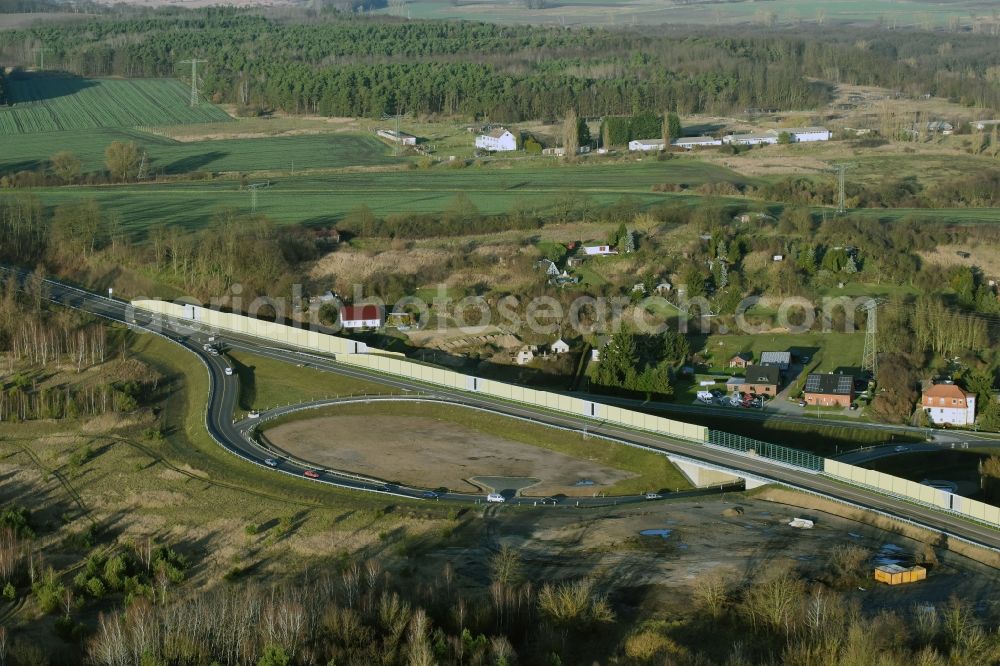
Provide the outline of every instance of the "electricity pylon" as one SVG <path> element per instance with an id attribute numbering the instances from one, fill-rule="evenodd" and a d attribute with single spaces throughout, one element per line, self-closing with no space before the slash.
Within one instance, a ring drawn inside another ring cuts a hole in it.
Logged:
<path id="1" fill-rule="evenodd" d="M 258 197 L 258 190 L 269 187 L 270 181 L 254 183 L 246 186 L 251 193 L 251 213 L 254 214 L 256 213 Z"/>
<path id="2" fill-rule="evenodd" d="M 43 47 L 37 47 L 32 50 L 40 56 L 40 62 L 39 69 L 40 71 L 45 69 L 45 62 L 44 58 L 46 52 L 50 52 L 53 50 L 51 48 Z"/>
<path id="3" fill-rule="evenodd" d="M 838 174 L 839 193 L 838 202 L 837 213 L 842 214 L 846 213 L 845 192 L 845 171 L 855 165 L 848 163 L 833 164 L 833 166 Z"/>
<path id="4" fill-rule="evenodd" d="M 180 64 L 186 64 L 190 63 L 192 68 L 191 77 L 191 90 L 190 105 L 193 109 L 198 103 L 197 72 L 197 65 L 200 63 L 206 63 L 207 60 L 192 58 L 192 59 L 180 61 Z"/>
<path id="5" fill-rule="evenodd" d="M 865 343 L 862 361 L 862 370 L 870 371 L 873 379 L 876 377 L 877 371 L 878 352 L 877 343 L 877 310 L 880 305 L 884 303 L 884 299 L 869 298 L 862 307 L 866 310 L 867 315 L 866 320 Z"/>

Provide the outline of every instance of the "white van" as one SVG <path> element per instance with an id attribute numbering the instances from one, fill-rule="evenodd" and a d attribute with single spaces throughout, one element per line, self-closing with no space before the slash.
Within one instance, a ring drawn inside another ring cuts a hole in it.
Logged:
<path id="1" fill-rule="evenodd" d="M 491 493 L 487 495 L 486 501 L 489 503 L 504 503 L 505 501 L 504 496 L 498 493 Z"/>

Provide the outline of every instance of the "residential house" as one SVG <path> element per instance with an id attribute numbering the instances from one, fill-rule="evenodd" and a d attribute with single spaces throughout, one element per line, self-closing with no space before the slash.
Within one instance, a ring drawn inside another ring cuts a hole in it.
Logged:
<path id="1" fill-rule="evenodd" d="M 747 368 L 752 362 L 753 358 L 753 354 L 749 352 L 741 352 L 730 358 L 729 365 L 730 368 Z"/>
<path id="2" fill-rule="evenodd" d="M 529 363 L 534 359 L 537 348 L 534 346 L 524 346 L 518 351 L 513 360 L 518 365 L 525 365 Z"/>
<path id="3" fill-rule="evenodd" d="M 550 345 L 550 351 L 554 354 L 558 355 L 568 353 L 570 348 L 568 343 L 561 339 L 558 339 Z"/>
<path id="4" fill-rule="evenodd" d="M 576 276 L 571 276 L 567 271 L 563 271 L 562 273 L 550 278 L 548 282 L 550 285 L 563 287 L 561 286 L 576 284 L 580 282 L 580 278 Z"/>
<path id="5" fill-rule="evenodd" d="M 975 394 L 967 392 L 952 382 L 943 382 L 931 386 L 924 391 L 922 397 L 922 407 L 932 422 L 939 425 L 969 426 L 975 424 L 976 402 Z"/>
<path id="6" fill-rule="evenodd" d="M 650 139 L 646 140 L 633 140 L 628 143 L 628 150 L 634 152 L 641 152 L 660 151 L 664 149 L 666 145 L 662 139 Z"/>
<path id="7" fill-rule="evenodd" d="M 808 405 L 819 406 L 828 406 L 849 407 L 854 399 L 854 377 L 842 374 L 820 373 L 811 373 L 807 377 L 803 393 L 803 399 Z"/>
<path id="8" fill-rule="evenodd" d="M 759 365 L 776 367 L 781 371 L 787 371 L 791 362 L 791 353 L 787 351 L 766 351 L 761 353 Z"/>
<path id="9" fill-rule="evenodd" d="M 780 382 L 780 373 L 778 368 L 773 366 L 748 365 L 742 383 L 727 384 L 727 386 L 741 392 L 773 397 L 777 395 Z"/>
<path id="10" fill-rule="evenodd" d="M 791 137 L 793 142 L 804 142 L 827 141 L 831 138 L 832 134 L 828 129 L 821 127 L 795 127 L 791 128 L 781 128 L 769 130 L 768 134 L 772 134 L 777 137 L 784 133 L 788 133 Z"/>
<path id="11" fill-rule="evenodd" d="M 559 270 L 555 263 L 547 258 L 544 258 L 537 262 L 536 263 L 536 267 L 544 270 L 545 273 L 550 277 L 554 277 L 559 275 Z"/>
<path id="12" fill-rule="evenodd" d="M 944 121 L 932 121 L 927 123 L 926 124 L 926 130 L 932 133 L 939 133 L 943 135 L 953 135 L 954 127 L 951 123 Z"/>
<path id="13" fill-rule="evenodd" d="M 417 137 L 403 132 L 397 132 L 396 130 L 386 129 L 378 129 L 376 135 L 391 142 L 406 146 L 416 146 L 417 142 Z"/>
<path id="14" fill-rule="evenodd" d="M 368 304 L 368 305 L 345 306 L 341 307 L 339 321 L 343 329 L 354 329 L 377 328 L 382 325 L 384 318 L 383 309 L 377 305 Z"/>
<path id="15" fill-rule="evenodd" d="M 478 135 L 475 140 L 475 145 L 477 149 L 495 152 L 507 152 L 517 150 L 517 139 L 511 132 L 502 127 L 498 127 L 484 134 Z"/>
<path id="16" fill-rule="evenodd" d="M 662 295 L 667 294 L 671 291 L 672 287 L 671 282 L 663 281 L 656 285 L 655 290 L 658 295 Z"/>
<path id="17" fill-rule="evenodd" d="M 742 134 L 731 134 L 724 136 L 722 140 L 724 144 L 749 145 L 761 145 L 776 144 L 778 140 L 777 135 L 766 133 L 744 133 Z"/>
<path id="18" fill-rule="evenodd" d="M 691 150 L 699 147 L 718 146 L 722 146 L 722 140 L 709 136 L 697 136 L 693 137 L 682 137 L 672 142 L 672 145 Z"/>
<path id="19" fill-rule="evenodd" d="M 583 249 L 586 256 L 600 256 L 615 255 L 619 253 L 611 246 L 606 245 L 600 245 L 596 246 L 584 246 Z"/>

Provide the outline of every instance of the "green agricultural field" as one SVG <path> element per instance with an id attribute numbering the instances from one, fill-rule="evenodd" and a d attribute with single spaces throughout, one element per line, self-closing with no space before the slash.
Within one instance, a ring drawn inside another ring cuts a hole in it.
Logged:
<path id="1" fill-rule="evenodd" d="M 7 79 L 10 106 L 0 108 L 0 135 L 8 136 L 28 133 L 101 128 L 116 128 L 225 121 L 229 116 L 216 106 L 204 102 L 193 108 L 189 106 L 189 91 L 180 81 L 171 79 L 93 79 L 47 74 L 23 74 Z"/>
<path id="2" fill-rule="evenodd" d="M 571 166 L 532 162 L 512 167 L 478 166 L 456 169 L 443 165 L 429 169 L 342 173 L 271 178 L 272 186 L 258 192 L 257 211 L 281 223 L 335 222 L 346 212 L 366 203 L 378 215 L 409 212 L 439 212 L 447 209 L 459 194 L 468 196 L 483 214 L 502 213 L 516 204 L 543 210 L 556 206 L 561 199 L 571 198 L 575 203 L 611 204 L 628 195 L 647 205 L 683 195 L 652 193 L 653 184 L 669 182 L 696 185 L 706 182 L 739 182 L 743 178 L 731 170 L 690 159 L 678 159 L 664 162 L 648 159 L 637 162 L 619 163 L 587 163 Z M 105 211 L 117 213 L 127 229 L 140 232 L 153 224 L 177 225 L 192 228 L 204 226 L 220 208 L 250 209 L 250 194 L 235 181 L 221 179 L 205 182 L 165 183 L 106 187 L 39 188 L 34 190 L 46 204 L 54 205 L 93 197 Z"/>
<path id="3" fill-rule="evenodd" d="M 682 3 L 647 0 L 547 0 L 542 9 L 529 9 L 521 4 L 499 3 L 494 0 L 413 0 L 408 3 L 389 5 L 379 13 L 416 19 L 458 19 L 510 23 L 615 26 L 670 24 L 733 25 L 786 25 L 790 24 L 823 25 L 837 24 L 882 25 L 891 28 L 942 28 L 951 26 L 968 28 L 972 23 L 971 15 L 989 15 L 994 5 L 988 0 L 823 0 L 771 0 L 767 3 L 706 0 Z"/>
<path id="4" fill-rule="evenodd" d="M 131 130 L 97 129 L 89 132 L 69 131 L 27 134 L 6 138 L 0 160 L 0 174 L 44 168 L 52 154 L 62 150 L 71 151 L 81 159 L 84 173 L 104 170 L 104 150 L 113 141 L 133 141 L 148 153 L 150 173 L 173 175 L 199 171 L 216 172 L 271 171 L 289 173 L 293 170 L 322 169 L 390 164 L 396 162 L 387 146 L 373 137 L 353 134 L 334 134 L 179 142 L 168 138 Z"/>

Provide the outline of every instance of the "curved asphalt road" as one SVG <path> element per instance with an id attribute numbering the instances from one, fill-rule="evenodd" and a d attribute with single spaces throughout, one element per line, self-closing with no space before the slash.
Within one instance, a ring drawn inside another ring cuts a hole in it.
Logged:
<path id="1" fill-rule="evenodd" d="M 735 470 L 876 511 L 992 548 L 1000 549 L 1000 529 L 967 520 L 958 515 L 845 483 L 817 473 L 707 445 L 670 439 L 653 433 L 630 430 L 615 425 L 564 414 L 552 413 L 529 406 L 481 398 L 476 395 L 439 387 L 430 388 L 403 378 L 391 377 L 352 367 L 346 367 L 326 358 L 278 346 L 267 346 L 261 339 L 225 334 L 226 345 L 291 363 L 307 363 L 312 367 L 383 384 L 471 406 L 484 408 L 554 426 L 586 431 L 591 434 L 654 450 L 669 452 Z M 128 303 L 103 297 L 63 283 L 47 280 L 48 298 L 53 302 L 160 334 L 199 355 L 207 365 L 211 379 L 206 422 L 209 432 L 217 442 L 231 452 L 259 466 L 271 454 L 244 437 L 232 420 L 238 393 L 237 379 L 224 374 L 225 362 L 221 357 L 208 355 L 202 348 L 208 334 L 196 330 L 199 325 L 134 311 Z M 404 489 L 342 478 L 328 478 L 330 484 L 405 497 L 420 497 Z M 306 467 L 287 460 L 277 470 L 298 476 Z M 27 275 L 22 271 L 0 268 L 22 280 Z"/>

